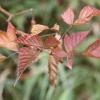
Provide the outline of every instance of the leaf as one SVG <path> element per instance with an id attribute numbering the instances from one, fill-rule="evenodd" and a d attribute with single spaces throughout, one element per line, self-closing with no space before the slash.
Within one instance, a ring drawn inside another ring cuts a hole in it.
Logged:
<path id="1" fill-rule="evenodd" d="M 16 39 L 17 44 L 18 43 L 21 43 L 27 46 L 31 46 L 40 47 L 43 45 L 42 41 L 40 37 L 36 35 L 32 36 L 33 35 L 24 35 L 26 36 L 21 36 Z"/>
<path id="2" fill-rule="evenodd" d="M 16 51 L 18 50 L 18 46 L 16 42 L 15 43 L 15 39 L 18 37 L 16 37 L 16 33 L 15 28 L 11 25 L 13 24 L 9 23 L 8 24 L 7 32 L 5 32 L 1 30 L 0 31 L 0 47 L 6 48 L 11 50 Z"/>
<path id="3" fill-rule="evenodd" d="M 67 53 L 72 52 L 73 52 L 74 49 L 84 40 L 89 33 L 89 31 L 82 31 L 84 32 L 71 33 L 71 35 L 65 35 L 64 40 L 64 46 Z"/>
<path id="4" fill-rule="evenodd" d="M 67 55 L 67 61 L 66 66 L 70 69 L 72 69 L 73 61 L 73 53 L 71 53 Z"/>
<path id="5" fill-rule="evenodd" d="M 55 57 L 51 55 L 49 55 L 48 68 L 50 69 L 48 71 L 50 84 L 53 86 L 57 85 L 56 84 L 57 70 L 57 61 Z"/>
<path id="6" fill-rule="evenodd" d="M 74 13 L 72 9 L 70 8 L 69 8 L 65 10 L 63 14 L 61 14 L 61 16 L 65 23 L 70 24 L 68 25 L 72 25 L 74 20 Z"/>
<path id="7" fill-rule="evenodd" d="M 100 39 L 97 40 L 88 47 L 83 53 L 83 55 L 93 57 L 100 58 Z"/>
<path id="8" fill-rule="evenodd" d="M 97 9 L 92 6 L 85 6 L 80 12 L 79 17 L 74 23 L 74 25 L 79 25 L 84 24 L 90 21 L 93 16 L 95 16 L 100 15 L 100 10 Z"/>
<path id="9" fill-rule="evenodd" d="M 9 22 L 8 21 L 7 33 L 8 38 L 13 41 L 15 41 L 16 37 L 17 39 L 16 34 L 16 30 L 14 26 Z"/>
<path id="10" fill-rule="evenodd" d="M 60 27 L 58 24 L 54 24 L 54 26 L 50 29 L 52 30 L 59 31 Z"/>
<path id="11" fill-rule="evenodd" d="M 84 40 L 89 33 L 88 31 L 83 31 L 85 32 L 80 32 L 74 33 L 70 35 L 65 35 L 64 40 L 64 47 L 67 54 L 67 65 L 66 66 L 71 69 L 72 67 L 73 62 L 72 58 L 74 53 L 75 48 Z"/>
<path id="12" fill-rule="evenodd" d="M 56 39 L 60 41 L 61 41 L 61 35 L 57 33 L 56 32 L 55 37 Z"/>
<path id="13" fill-rule="evenodd" d="M 67 54 L 66 53 L 64 50 L 58 47 L 54 48 L 52 51 L 52 55 L 57 58 L 61 58 L 66 57 Z"/>
<path id="14" fill-rule="evenodd" d="M 0 63 L 4 61 L 6 58 L 4 55 L 0 54 Z"/>
<path id="15" fill-rule="evenodd" d="M 48 48 L 59 46 L 57 45 L 60 43 L 56 38 L 52 36 L 48 36 L 46 40 L 44 41 L 44 45 Z"/>
<path id="16" fill-rule="evenodd" d="M 38 55 L 38 51 L 34 48 L 26 47 L 22 47 L 24 48 L 20 48 L 18 58 L 19 62 L 18 63 L 17 72 L 17 76 L 16 81 L 14 85 L 16 85 L 17 82 L 20 78 L 26 68 L 31 64 L 33 60 L 35 60 Z"/>
<path id="17" fill-rule="evenodd" d="M 48 26 L 43 25 L 39 24 L 35 24 L 37 25 L 33 25 L 31 31 L 32 35 L 36 35 L 40 33 L 44 30 L 49 29 Z"/>

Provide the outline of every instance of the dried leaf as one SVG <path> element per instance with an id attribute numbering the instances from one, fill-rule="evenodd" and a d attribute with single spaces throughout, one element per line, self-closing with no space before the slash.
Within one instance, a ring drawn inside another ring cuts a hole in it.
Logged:
<path id="1" fill-rule="evenodd" d="M 56 85 L 56 81 L 57 73 L 57 62 L 55 57 L 51 55 L 49 55 L 49 59 L 48 66 L 49 70 L 48 68 L 49 80 L 51 85 L 54 86 Z"/>
<path id="2" fill-rule="evenodd" d="M 40 33 L 44 30 L 49 29 L 48 26 L 42 25 L 40 24 L 36 24 L 32 26 L 31 33 L 34 35 L 36 35 Z"/>
<path id="3" fill-rule="evenodd" d="M 85 51 L 85 52 L 82 53 L 86 56 L 94 57 L 99 58 L 100 58 L 100 39 L 97 40 L 88 47 Z"/>
<path id="4" fill-rule="evenodd" d="M 79 17 L 74 23 L 75 25 L 79 25 L 84 24 L 90 21 L 93 16 L 95 16 L 100 15 L 100 10 L 97 9 L 92 6 L 87 6 L 83 8 L 80 12 Z"/>
<path id="5" fill-rule="evenodd" d="M 57 45 L 60 43 L 56 38 L 52 36 L 48 36 L 48 38 L 44 41 L 44 45 L 48 48 L 59 46 Z"/>
<path id="6" fill-rule="evenodd" d="M 4 55 L 0 54 L 0 63 L 6 59 L 6 57 Z"/>
<path id="7" fill-rule="evenodd" d="M 84 40 L 89 33 L 88 31 L 83 31 L 85 32 L 80 32 L 74 33 L 70 35 L 65 35 L 64 40 L 64 47 L 67 54 L 67 63 L 68 61 L 67 66 L 67 67 L 71 69 L 72 68 L 73 60 L 72 59 L 74 52 L 73 52 L 78 45 Z"/>
<path id="8" fill-rule="evenodd" d="M 18 50 L 18 46 L 16 42 L 15 41 L 16 37 L 17 39 L 15 29 L 12 25 L 13 24 L 9 23 L 8 24 L 7 32 L 1 31 L 0 29 L 0 47 L 6 48 L 11 50 L 16 51 Z"/>
<path id="9" fill-rule="evenodd" d="M 74 18 L 74 13 L 72 9 L 70 8 L 68 8 L 68 10 L 67 8 L 61 16 L 65 23 L 69 24 L 69 25 L 73 24 Z"/>
<path id="10" fill-rule="evenodd" d="M 36 49 L 28 47 L 24 47 L 19 50 L 19 53 L 18 57 L 19 61 L 17 69 L 17 76 L 15 84 L 15 86 L 17 82 L 20 78 L 20 77 L 23 73 L 26 68 L 31 64 L 33 60 L 35 60 L 38 55 L 38 51 Z"/>
<path id="11" fill-rule="evenodd" d="M 57 31 L 59 31 L 60 27 L 58 24 L 54 24 L 54 26 L 50 29 Z"/>

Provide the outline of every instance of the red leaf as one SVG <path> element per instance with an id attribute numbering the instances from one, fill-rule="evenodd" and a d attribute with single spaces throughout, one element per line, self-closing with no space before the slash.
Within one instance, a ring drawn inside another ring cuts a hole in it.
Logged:
<path id="1" fill-rule="evenodd" d="M 83 8 L 80 12 L 79 17 L 74 23 L 76 25 L 78 25 L 86 23 L 90 21 L 93 16 L 95 16 L 100 15 L 100 10 L 97 9 L 91 6 L 87 6 Z"/>
<path id="2" fill-rule="evenodd" d="M 21 43 L 27 46 L 31 46 L 40 47 L 43 45 L 42 42 L 42 41 L 39 36 L 35 35 L 34 36 L 28 35 L 24 35 L 26 36 L 21 36 L 18 38 L 17 38 L 16 42 L 19 43 Z"/>
<path id="3" fill-rule="evenodd" d="M 100 39 L 97 40 L 88 47 L 83 54 L 87 56 L 93 57 L 100 58 Z"/>
<path id="4" fill-rule="evenodd" d="M 71 35 L 65 35 L 64 40 L 64 46 L 67 53 L 71 52 L 84 40 L 89 33 L 89 31 L 85 31 L 83 32 L 71 33 Z"/>
<path id="5" fill-rule="evenodd" d="M 48 36 L 48 37 L 44 42 L 44 44 L 47 48 L 59 46 L 57 45 L 60 43 L 56 38 L 52 36 Z"/>
<path id="6" fill-rule="evenodd" d="M 72 54 L 68 54 L 67 57 L 67 62 L 66 67 L 69 67 L 67 68 L 72 69 L 73 62 L 73 58 Z"/>
<path id="7" fill-rule="evenodd" d="M 16 83 L 19 79 L 20 77 L 23 73 L 26 68 L 31 64 L 33 60 L 35 60 L 38 55 L 37 50 L 35 49 L 33 49 L 29 47 L 24 47 L 19 50 L 19 53 L 18 57 L 19 61 L 17 69 L 17 76 L 15 84 L 16 86 Z"/>
<path id="8" fill-rule="evenodd" d="M 58 47 L 54 48 L 52 51 L 52 55 L 56 58 L 61 58 L 66 57 L 67 54 L 66 53 L 64 50 Z"/>
<path id="9" fill-rule="evenodd" d="M 61 16 L 65 23 L 69 24 L 69 25 L 73 24 L 74 18 L 74 14 L 71 8 L 68 8 L 68 10 L 67 8 Z"/>
<path id="10" fill-rule="evenodd" d="M 73 62 L 72 57 L 74 56 L 71 56 L 75 53 L 73 52 L 76 47 L 85 39 L 89 32 L 87 31 L 83 32 L 80 32 L 74 33 L 70 35 L 65 35 L 64 40 L 64 44 L 65 50 L 67 54 L 67 65 L 66 66 L 71 69 L 72 67 Z"/>

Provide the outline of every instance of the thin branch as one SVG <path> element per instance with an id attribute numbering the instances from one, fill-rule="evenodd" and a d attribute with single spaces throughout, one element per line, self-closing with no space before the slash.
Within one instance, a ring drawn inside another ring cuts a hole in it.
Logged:
<path id="1" fill-rule="evenodd" d="M 8 16 L 7 22 L 8 20 L 8 22 L 12 20 L 12 18 L 14 18 L 16 16 L 27 13 L 32 12 L 34 10 L 32 8 L 21 11 L 14 14 L 11 13 L 7 11 L 3 8 L 0 6 L 0 11 L 6 15 L 7 16 Z"/>
<path id="2" fill-rule="evenodd" d="M 33 8 L 29 8 L 31 9 L 27 9 L 19 12 L 13 15 L 16 16 L 23 14 L 28 13 L 33 11 Z"/>
<path id="3" fill-rule="evenodd" d="M 24 32 L 19 30 L 16 30 L 16 34 L 23 36 L 28 34 Z"/>
<path id="4" fill-rule="evenodd" d="M 7 16 L 11 16 L 11 13 L 10 13 L 0 6 L 0 11 L 6 15 Z"/>

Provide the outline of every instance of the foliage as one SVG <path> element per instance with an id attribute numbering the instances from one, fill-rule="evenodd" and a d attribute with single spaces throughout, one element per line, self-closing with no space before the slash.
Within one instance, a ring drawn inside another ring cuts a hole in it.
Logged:
<path id="1" fill-rule="evenodd" d="M 33 18 L 31 24 L 31 25 L 28 26 L 32 28 L 31 29 L 27 28 L 25 32 L 21 31 L 17 28 L 16 27 L 16 32 L 14 32 L 15 29 L 13 25 L 9 22 L 8 22 L 8 26 L 7 30 L 8 30 L 10 26 L 10 31 L 4 32 L 1 31 L 1 36 L 4 37 L 0 39 L 4 42 L 0 42 L 1 43 L 5 43 L 5 45 L 0 46 L 4 48 L 0 50 L 5 56 L 9 55 L 4 63 L 1 63 L 1 66 L 5 66 L 8 59 L 9 61 L 13 57 L 13 62 L 17 63 L 16 62 L 16 58 L 12 51 L 6 50 L 8 49 L 12 50 L 17 51 L 19 57 L 19 61 L 17 69 L 17 81 L 20 77 L 20 80 L 14 89 L 12 85 L 14 82 L 12 81 L 13 77 L 12 75 L 7 79 L 4 90 L 4 95 L 6 95 L 6 90 L 8 96 L 9 92 L 11 94 L 10 99 L 15 100 L 29 100 L 33 99 L 40 100 L 38 99 L 49 100 L 53 100 L 59 99 L 64 100 L 68 99 L 73 100 L 77 99 L 82 100 L 83 99 L 97 100 L 100 98 L 98 94 L 99 89 L 96 88 L 99 87 L 99 78 L 97 78 L 98 74 L 97 75 L 98 71 L 93 69 L 100 69 L 99 68 L 99 59 L 86 57 L 86 56 L 90 56 L 100 58 L 99 54 L 98 54 L 100 50 L 99 47 L 100 47 L 99 38 L 98 38 L 88 33 L 90 33 L 90 31 L 86 31 L 80 30 L 83 26 L 76 26 L 78 25 L 87 24 L 85 25 L 91 24 L 88 23 L 92 17 L 96 15 L 100 15 L 100 10 L 97 9 L 91 6 L 86 6 L 80 11 L 78 19 L 74 19 L 75 15 L 71 8 L 68 8 L 61 16 L 64 21 L 68 24 L 70 25 L 65 32 L 63 30 L 65 26 L 66 29 L 67 25 L 66 25 L 62 27 L 61 24 L 62 22 L 58 20 L 60 23 L 60 25 L 56 24 L 51 28 L 50 28 L 46 25 L 39 24 L 41 23 L 40 20 L 38 25 L 34 23 L 39 21 Z M 17 15 L 18 15 L 24 12 L 24 11 L 13 14 L 9 12 L 7 21 L 12 21 L 17 25 L 21 27 L 18 28 L 22 28 L 23 25 L 27 25 L 24 22 L 26 19 L 22 17 L 18 22 L 14 20 L 17 19 Z M 48 85 L 47 70 L 47 66 L 49 66 L 49 78 L 50 82 L 53 86 L 56 85 L 55 89 L 51 87 Z M 33 66 L 30 71 L 24 73 L 22 72 L 30 65 L 33 60 L 37 60 L 31 65 Z M 53 5 L 51 9 L 48 13 L 52 14 L 50 13 L 55 9 L 53 7 L 56 7 L 56 2 L 52 2 L 52 6 Z M 43 23 L 48 24 L 49 20 L 47 21 L 44 16 L 43 18 L 40 12 L 40 15 L 36 14 L 35 15 L 41 16 L 42 20 L 45 20 Z M 64 68 L 65 65 L 71 69 L 73 64 L 73 70 L 71 71 L 67 71 Z M 9 38 L 9 33 L 14 33 L 14 36 L 16 33 L 15 39 L 11 34 L 12 38 L 11 39 L 7 39 Z M 64 60 L 65 62 L 64 58 L 67 58 L 67 64 L 62 63 Z M 59 0 L 57 2 L 59 6 L 60 4 L 61 3 L 65 3 Z M 9 66 L 15 66 L 14 64 L 10 63 L 12 61 L 10 61 L 9 62 Z M 1 61 L 3 61 L 5 57 L 1 55 Z M 50 21 L 50 24 L 53 24 L 58 21 L 55 20 L 55 22 Z M 52 0 L 50 1 L 46 1 L 42 4 L 48 3 L 46 2 L 51 3 Z M 28 1 L 24 1 L 25 5 L 32 5 L 30 4 L 25 3 Z M 94 80 L 97 85 L 93 87 Z M 42 3 L 37 0 L 37 4 Z M 11 43 L 13 44 L 17 44 L 15 49 L 15 45 L 11 45 Z M 75 32 L 78 28 L 79 27 L 80 27 L 80 29 L 76 32 Z M 19 23 L 17 22 L 23 23 L 21 25 L 17 24 Z M 80 47 L 78 49 L 77 47 L 80 43 Z M 51 16 L 47 16 L 47 19 L 52 16 L 52 15 Z M 89 34 L 88 38 L 86 38 L 88 34 Z M 97 42 L 93 43 L 93 40 Z M 90 64 L 92 68 L 89 68 Z M 12 71 L 10 73 L 14 75 Z M 59 7 L 55 10 L 60 9 Z M 19 76 L 23 73 L 21 77 Z M 58 16 L 59 15 L 54 15 L 54 16 Z M 51 20 L 54 18 L 50 18 Z M 28 23 L 29 25 L 29 21 L 28 19 Z M 26 33 L 30 32 L 30 34 Z M 98 67 L 94 68 L 94 66 Z M 11 70 L 15 67 L 9 69 L 11 69 Z M 7 99 L 5 96 L 5 100 Z M 2 69 L 6 69 L 6 66 L 5 68 Z M 57 12 L 54 13 L 57 14 Z M 5 41 L 7 40 L 8 42 Z M 19 47 L 18 45 L 19 42 Z M 74 60 L 74 65 L 73 63 Z M 95 72 L 95 77 L 94 75 Z M 57 74 L 57 79 L 56 77 Z M 84 83 L 83 81 L 84 78 Z M 37 94 L 40 93 L 39 95 Z M 49 9 L 49 5 L 48 8 Z"/>

